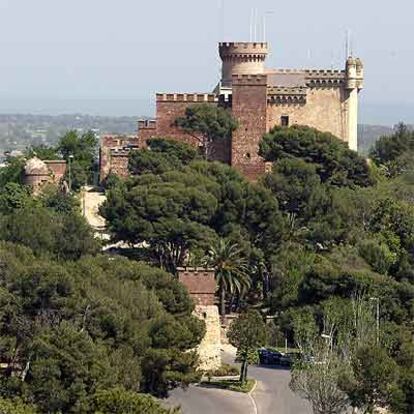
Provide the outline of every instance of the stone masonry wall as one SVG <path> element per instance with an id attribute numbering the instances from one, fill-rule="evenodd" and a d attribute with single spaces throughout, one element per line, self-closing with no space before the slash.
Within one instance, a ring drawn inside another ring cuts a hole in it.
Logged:
<path id="1" fill-rule="evenodd" d="M 233 78 L 233 88 L 232 109 L 233 115 L 240 125 L 233 134 L 231 152 L 231 165 L 238 170 L 246 177 L 251 180 L 255 180 L 261 174 L 265 172 L 265 165 L 263 160 L 257 153 L 260 140 L 267 131 L 267 75 L 235 75 Z"/>
<path id="2" fill-rule="evenodd" d="M 151 138 L 155 137 L 157 132 L 156 133 L 157 124 L 156 120 L 139 120 L 138 123 L 138 129 L 139 147 L 142 148 L 148 147 L 146 141 Z"/>
<path id="3" fill-rule="evenodd" d="M 179 268 L 179 281 L 187 288 L 189 293 L 196 305 L 210 306 L 214 305 L 215 299 L 216 284 L 215 279 L 215 274 L 214 270 L 201 268 Z"/>
<path id="4" fill-rule="evenodd" d="M 100 171 L 100 182 L 103 183 L 111 172 L 123 177 L 128 177 L 128 159 L 129 153 L 132 148 L 138 148 L 139 144 L 139 140 L 137 136 L 122 136 L 108 135 L 101 138 L 99 167 Z"/>
<path id="5" fill-rule="evenodd" d="M 199 359 L 199 369 L 203 371 L 214 370 L 218 369 L 221 365 L 221 328 L 218 307 L 214 305 L 210 306 L 196 306 L 194 313 L 194 315 L 205 322 L 206 329 L 206 333 L 200 344 L 197 348 Z"/>
<path id="6" fill-rule="evenodd" d="M 48 168 L 51 172 L 53 178 L 53 182 L 56 184 L 60 183 L 61 181 L 64 177 L 66 173 L 67 165 L 66 161 L 62 160 L 46 160 L 44 161 Z"/>
<path id="7" fill-rule="evenodd" d="M 282 116 L 289 116 L 289 125 L 305 125 L 316 128 L 322 131 L 330 132 L 336 136 L 347 142 L 348 141 L 347 130 L 347 92 L 344 88 L 338 87 L 318 87 L 309 89 L 307 95 L 307 104 L 269 104 L 267 110 L 267 129 L 270 130 L 273 126 L 280 125 Z"/>
<path id="8" fill-rule="evenodd" d="M 188 144 L 196 147 L 200 147 L 200 141 L 195 137 L 182 131 L 182 130 L 174 126 L 176 118 L 184 116 L 186 110 L 189 106 L 203 104 L 218 105 L 217 96 L 210 94 L 157 94 L 156 117 L 156 132 L 154 136 L 165 138 L 171 138 Z M 218 142 L 213 145 L 211 158 L 215 160 L 229 163 L 230 159 L 230 142 Z M 147 135 L 145 130 L 143 137 Z"/>
<path id="9" fill-rule="evenodd" d="M 204 371 L 218 369 L 221 365 L 221 331 L 218 307 L 214 304 L 216 287 L 214 270 L 201 268 L 178 268 L 179 280 L 188 290 L 190 295 L 196 304 L 194 312 L 194 315 L 205 322 L 206 329 L 206 333 L 200 344 L 197 348 L 197 352 L 199 357 L 199 369 Z"/>

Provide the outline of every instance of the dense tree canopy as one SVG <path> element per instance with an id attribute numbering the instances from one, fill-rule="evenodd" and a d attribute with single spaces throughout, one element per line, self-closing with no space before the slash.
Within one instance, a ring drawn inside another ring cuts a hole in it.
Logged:
<path id="1" fill-rule="evenodd" d="M 267 161 L 278 161 L 284 158 L 298 158 L 315 165 L 318 174 L 322 182 L 326 182 L 334 186 L 368 186 L 373 184 L 373 179 L 366 161 L 355 152 L 349 149 L 347 145 L 331 134 L 326 132 L 321 132 L 313 128 L 302 126 L 293 126 L 289 128 L 281 127 L 276 127 L 265 135 L 260 145 L 259 154 Z"/>
<path id="2" fill-rule="evenodd" d="M 387 351 L 385 342 L 396 335 L 396 325 L 412 333 L 414 294 L 413 229 L 414 211 L 412 207 L 413 193 L 412 167 L 409 161 L 411 133 L 401 125 L 394 136 L 381 139 L 371 153 L 375 163 L 372 167 L 333 136 L 306 127 L 276 128 L 264 137 L 259 151 L 269 161 L 274 161 L 272 172 L 262 178 L 263 185 L 270 189 L 279 202 L 279 207 L 286 218 L 288 227 L 282 243 L 272 256 L 270 277 L 271 291 L 267 302 L 272 312 L 277 312 L 275 337 L 287 336 L 294 344 L 293 327 L 296 312 L 312 315 L 322 333 L 326 323 L 320 312 L 324 303 L 335 298 L 349 304 L 353 296 L 362 292 L 380 303 L 380 330 L 390 329 L 391 334 L 380 333 L 383 350 L 378 351 L 372 347 L 372 372 L 357 358 L 367 354 L 365 349 L 356 350 L 353 368 L 354 376 L 347 391 L 349 398 L 359 398 L 359 405 L 372 405 L 373 390 L 381 380 L 381 368 L 393 367 L 394 375 L 378 398 L 378 405 L 394 405 L 397 412 L 408 413 L 412 406 L 406 402 L 413 393 L 411 363 L 401 363 L 401 350 Z M 362 379 L 369 373 L 371 383 L 363 383 Z M 370 314 L 374 315 L 375 307 L 370 304 Z M 367 386 L 371 391 L 363 391 Z"/>
<path id="3" fill-rule="evenodd" d="M 0 317 L 0 358 L 7 366 L 1 377 L 3 395 L 17 395 L 39 406 L 40 412 L 91 412 L 95 391 L 121 386 L 130 391 L 141 391 L 163 396 L 172 385 L 185 384 L 195 379 L 196 358 L 194 354 L 186 351 L 197 344 L 204 332 L 203 324 L 190 315 L 193 307 L 182 286 L 160 270 L 156 271 L 145 265 L 120 259 L 101 256 L 85 258 L 77 262 L 58 263 L 45 259 L 36 259 L 29 249 L 6 243 L 0 243 L 0 277 L 2 281 L 2 303 Z"/>
<path id="4" fill-rule="evenodd" d="M 134 175 L 138 175 L 147 173 L 160 174 L 164 173 L 170 170 L 177 170 L 181 168 L 200 157 L 196 149 L 187 144 L 171 140 L 156 138 L 154 138 L 147 141 L 148 148 L 138 151 L 132 153 L 129 160 L 129 170 Z"/>
<path id="5" fill-rule="evenodd" d="M 120 240 L 134 244 L 147 245 L 146 252 L 160 265 L 173 272 L 187 260 L 189 253 L 202 257 L 216 239 L 220 236 L 239 239 L 241 235 L 248 251 L 254 248 L 265 250 L 274 248 L 280 239 L 282 231 L 282 220 L 280 216 L 277 203 L 269 191 L 258 185 L 252 185 L 229 167 L 222 164 L 194 161 L 187 166 L 158 175 L 152 174 L 141 174 L 110 190 L 102 211 L 107 220 L 115 240 Z"/>
<path id="6" fill-rule="evenodd" d="M 401 123 L 397 126 L 393 135 L 380 137 L 370 152 L 370 156 L 375 163 L 380 167 L 384 169 L 387 176 L 394 177 L 402 173 L 412 170 L 414 163 L 414 132 L 410 130 L 407 126 Z"/>
<path id="7" fill-rule="evenodd" d="M 243 274 L 229 284 L 224 300 L 238 310 L 251 305 L 273 316 L 272 345 L 279 345 L 285 337 L 293 347 L 298 342 L 297 323 L 305 326 L 300 340 L 335 347 L 334 375 L 324 376 L 342 402 L 356 406 L 387 405 L 399 414 L 412 413 L 414 350 L 412 341 L 414 312 L 414 177 L 411 160 L 411 132 L 401 125 L 394 137 L 382 138 L 372 152 L 373 162 L 369 163 L 334 136 L 306 127 L 276 128 L 263 138 L 259 153 L 274 166 L 256 183 L 250 183 L 228 165 L 200 160 L 196 149 L 164 139 L 149 140 L 148 150 L 132 152 L 129 165 L 132 176 L 127 180 L 113 177 L 107 183 L 107 200 L 102 209 L 113 241 L 125 241 L 131 248 L 124 249 L 135 261 L 115 255 L 99 255 L 99 246 L 86 222 L 79 216 L 77 199 L 48 188 L 36 198 L 20 183 L 21 160 L 12 160 L 0 173 L 0 245 L 0 359 L 7 366 L 1 373 L 0 404 L 41 412 L 90 412 L 131 410 L 142 406 L 162 413 L 156 402 L 138 393 L 165 396 L 171 387 L 187 384 L 197 378 L 195 348 L 204 333 L 204 325 L 191 316 L 193 305 L 188 295 L 172 274 L 183 264 L 201 265 L 220 239 L 234 250 L 216 255 L 216 266 L 226 277 L 239 266 Z M 58 150 L 63 158 L 73 154 L 84 174 L 93 169 L 95 142 L 92 136 L 79 136 L 72 133 L 62 139 Z M 187 115 L 188 127 L 197 134 L 223 127 L 214 113 Z M 241 349 L 262 320 L 260 315 L 247 313 L 238 321 L 249 329 L 235 329 L 232 341 Z M 264 341 L 261 337 L 249 345 L 245 364 L 255 355 L 255 348 Z M 320 384 L 320 373 L 311 370 L 304 384 Z M 359 324 L 361 307 L 355 305 L 357 297 L 365 297 L 365 316 Z M 320 340 L 328 329 L 332 343 Z M 216 131 L 209 139 L 228 137 Z M 390 373 L 388 386 L 382 372 Z M 380 325 L 376 332 L 377 311 Z M 346 378 L 340 374 L 345 366 Z"/>

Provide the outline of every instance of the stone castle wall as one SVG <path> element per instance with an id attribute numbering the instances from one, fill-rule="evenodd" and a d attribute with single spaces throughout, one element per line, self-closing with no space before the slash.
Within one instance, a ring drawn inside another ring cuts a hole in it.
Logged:
<path id="1" fill-rule="evenodd" d="M 237 129 L 233 132 L 231 151 L 231 165 L 238 170 L 249 179 L 253 180 L 265 171 L 264 161 L 258 154 L 258 148 L 260 140 L 267 131 L 266 119 L 267 119 L 267 75 L 235 75 L 232 80 L 233 85 L 232 111 L 239 124 Z"/>
<path id="2" fill-rule="evenodd" d="M 157 137 L 169 138 L 176 139 L 191 145 L 198 146 L 200 145 L 199 140 L 195 137 L 182 131 L 174 125 L 176 119 L 185 115 L 185 112 L 188 107 L 192 105 L 203 104 L 217 105 L 216 95 L 212 94 L 157 94 L 156 99 L 156 129 L 155 133 Z"/>
<path id="3" fill-rule="evenodd" d="M 112 173 L 122 177 L 127 177 L 129 173 L 128 170 L 128 162 L 130 151 L 139 148 L 139 138 L 136 136 L 124 136 L 108 135 L 101 138 L 100 153 L 100 183 L 104 182 L 108 175 Z"/>
<path id="4" fill-rule="evenodd" d="M 187 289 L 196 305 L 199 306 L 213 306 L 215 301 L 215 293 L 216 289 L 215 274 L 214 270 L 202 268 L 178 268 L 179 276 L 179 280 Z"/>
<path id="5" fill-rule="evenodd" d="M 347 101 L 348 93 L 344 88 L 338 87 L 317 87 L 308 89 L 306 97 L 306 103 L 276 103 L 278 104 L 269 103 L 267 107 L 267 131 L 273 127 L 281 124 L 281 116 L 289 116 L 289 125 L 305 125 L 316 128 L 322 131 L 331 132 L 331 133 L 347 142 L 348 141 L 347 126 Z"/>

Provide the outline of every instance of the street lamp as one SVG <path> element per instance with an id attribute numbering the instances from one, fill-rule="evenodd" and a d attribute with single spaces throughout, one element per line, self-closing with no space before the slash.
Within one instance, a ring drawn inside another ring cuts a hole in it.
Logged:
<path id="1" fill-rule="evenodd" d="M 379 344 L 380 334 L 380 301 L 378 297 L 370 297 L 369 299 L 376 302 L 376 339 L 377 345 Z"/>
<path id="2" fill-rule="evenodd" d="M 73 192 L 72 191 L 72 173 L 71 169 L 72 161 L 74 157 L 71 153 L 69 156 L 68 163 L 68 179 L 69 193 Z"/>

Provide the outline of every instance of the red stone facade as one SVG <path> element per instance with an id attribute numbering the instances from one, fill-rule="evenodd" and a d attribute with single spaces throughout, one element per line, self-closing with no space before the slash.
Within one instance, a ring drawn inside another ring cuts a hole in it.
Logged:
<path id="1" fill-rule="evenodd" d="M 198 306 L 214 306 L 216 286 L 214 270 L 201 268 L 179 268 L 178 270 L 179 280 L 187 289 L 194 302 Z"/>
<path id="2" fill-rule="evenodd" d="M 52 176 L 55 183 L 59 183 L 64 177 L 66 173 L 67 165 L 66 161 L 62 160 L 46 160 L 44 161 L 50 171 Z"/>
<path id="3" fill-rule="evenodd" d="M 267 131 L 266 126 L 267 102 L 267 75 L 233 75 L 233 116 L 238 120 L 239 126 L 233 134 L 231 150 L 231 165 L 242 173 L 249 179 L 253 180 L 265 172 L 264 160 L 258 154 L 258 148 L 260 140 Z"/>

